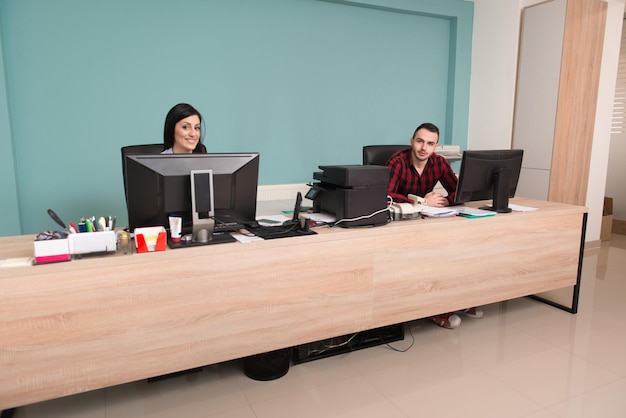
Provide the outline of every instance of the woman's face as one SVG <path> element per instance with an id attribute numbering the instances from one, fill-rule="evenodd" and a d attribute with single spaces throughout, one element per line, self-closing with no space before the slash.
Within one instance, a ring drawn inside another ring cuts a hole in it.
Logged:
<path id="1" fill-rule="evenodd" d="M 200 139 L 201 133 L 201 125 L 199 115 L 192 115 L 183 119 L 182 119 L 176 123 L 174 130 L 174 139 L 173 152 L 174 154 L 183 153 L 192 153 L 196 147 Z"/>

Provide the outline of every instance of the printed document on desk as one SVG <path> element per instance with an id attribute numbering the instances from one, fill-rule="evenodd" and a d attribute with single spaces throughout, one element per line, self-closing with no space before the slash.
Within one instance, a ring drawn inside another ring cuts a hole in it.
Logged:
<path id="1" fill-rule="evenodd" d="M 509 204 L 507 207 L 513 211 L 520 212 L 529 212 L 536 211 L 540 208 L 525 206 L 513 204 Z M 487 207 L 492 207 L 492 205 L 487 205 Z"/>
<path id="2" fill-rule="evenodd" d="M 309 220 L 320 224 L 325 223 L 332 223 L 336 221 L 336 216 L 332 214 L 321 212 L 316 212 L 314 213 L 310 213 L 306 214 Z"/>
<path id="3" fill-rule="evenodd" d="M 443 217 L 456 216 L 458 212 L 455 208 L 445 207 L 441 208 L 422 205 L 418 207 L 422 216 L 433 217 Z"/>
<path id="4" fill-rule="evenodd" d="M 239 242 L 244 243 L 248 243 L 258 241 L 263 241 L 263 238 L 257 236 L 251 235 L 245 235 L 241 233 L 232 233 L 231 235 Z"/>
<path id="5" fill-rule="evenodd" d="M 33 261 L 34 261 L 33 257 L 18 257 L 14 258 L 9 258 L 0 260 L 0 268 L 20 267 L 27 266 L 33 266 Z"/>
<path id="6" fill-rule="evenodd" d="M 513 204 L 509 204 L 509 208 L 514 211 L 521 212 L 527 212 L 536 211 L 539 209 L 535 207 L 533 207 L 525 206 Z"/>

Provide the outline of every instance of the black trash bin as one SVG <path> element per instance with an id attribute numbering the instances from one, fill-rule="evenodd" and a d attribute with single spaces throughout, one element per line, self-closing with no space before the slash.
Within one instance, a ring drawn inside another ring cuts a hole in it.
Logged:
<path id="1" fill-rule="evenodd" d="M 277 379 L 285 375 L 289 369 L 291 361 L 292 349 L 290 348 L 287 348 L 259 354 L 247 357 L 244 360 L 244 373 L 251 379 L 262 381 L 267 381 Z"/>

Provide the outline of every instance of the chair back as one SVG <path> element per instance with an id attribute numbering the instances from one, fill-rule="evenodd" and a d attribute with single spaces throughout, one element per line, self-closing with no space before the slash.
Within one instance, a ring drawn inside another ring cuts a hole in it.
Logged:
<path id="1" fill-rule="evenodd" d="M 122 163 L 123 175 L 124 189 L 126 199 L 127 197 L 126 170 L 125 160 L 127 155 L 137 155 L 160 154 L 163 150 L 163 142 L 158 144 L 145 144 L 125 146 L 121 148 Z"/>
<path id="2" fill-rule="evenodd" d="M 410 146 L 406 145 L 369 145 L 363 147 L 363 165 L 380 165 L 384 166 L 388 160 L 395 152 L 406 149 Z"/>

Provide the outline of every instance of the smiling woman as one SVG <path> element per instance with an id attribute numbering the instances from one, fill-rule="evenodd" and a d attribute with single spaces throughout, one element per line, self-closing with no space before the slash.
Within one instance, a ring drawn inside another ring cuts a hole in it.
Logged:
<path id="1" fill-rule="evenodd" d="M 185 103 L 179 103 L 170 109 L 166 117 L 164 128 L 164 150 L 161 154 L 206 153 L 206 149 L 202 143 L 202 115 L 192 106 Z"/>

